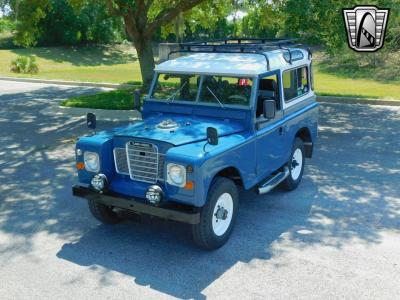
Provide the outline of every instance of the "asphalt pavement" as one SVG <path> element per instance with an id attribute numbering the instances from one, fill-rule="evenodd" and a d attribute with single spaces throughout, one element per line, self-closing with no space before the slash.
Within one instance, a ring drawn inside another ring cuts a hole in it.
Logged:
<path id="1" fill-rule="evenodd" d="M 319 138 L 312 160 L 308 160 L 303 181 L 297 190 L 288 193 L 280 190 L 261 196 L 241 190 L 241 202 L 235 230 L 229 242 L 218 251 L 208 252 L 196 248 L 191 240 L 189 227 L 177 223 L 145 218 L 141 220 L 130 218 L 115 226 L 103 226 L 90 215 L 85 201 L 71 196 L 71 186 L 77 182 L 74 167 L 74 142 L 77 137 L 87 132 L 84 118 L 42 114 L 45 108 L 73 95 L 97 92 L 100 88 L 90 88 L 0 81 L 0 299 L 85 299 L 94 298 L 127 299 L 202 298 L 221 299 L 329 299 L 340 298 L 363 299 L 396 299 L 400 293 L 400 107 L 334 104 L 321 104 Z M 107 128 L 117 124 L 109 122 L 99 122 L 99 128 Z"/>

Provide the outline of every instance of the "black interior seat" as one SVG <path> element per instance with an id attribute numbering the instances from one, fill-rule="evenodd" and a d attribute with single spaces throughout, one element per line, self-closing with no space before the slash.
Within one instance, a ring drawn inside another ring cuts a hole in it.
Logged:
<path id="1" fill-rule="evenodd" d="M 269 99 L 274 100 L 275 100 L 277 110 L 280 109 L 280 103 L 279 98 L 278 85 L 276 81 L 272 79 L 261 79 L 259 82 L 259 90 L 258 95 L 257 106 L 256 117 L 262 116 L 263 112 L 263 100 Z"/>

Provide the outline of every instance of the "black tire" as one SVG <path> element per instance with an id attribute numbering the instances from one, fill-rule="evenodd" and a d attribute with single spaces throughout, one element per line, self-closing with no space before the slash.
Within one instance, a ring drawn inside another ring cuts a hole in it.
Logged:
<path id="1" fill-rule="evenodd" d="M 95 218 L 100 221 L 104 224 L 115 224 L 119 222 L 121 220 L 115 212 L 109 207 L 94 200 L 89 200 L 88 202 L 90 211 Z"/>
<path id="2" fill-rule="evenodd" d="M 287 165 L 289 168 L 289 175 L 282 183 L 282 187 L 287 190 L 290 191 L 296 189 L 299 184 L 301 181 L 303 175 L 305 163 L 305 153 L 303 140 L 297 137 L 296 137 L 293 144 L 290 159 Z M 295 163 L 293 159 L 294 153 L 298 148 L 301 152 L 302 161 L 300 173 L 297 178 L 293 178 L 293 174 L 292 173 L 294 166 L 293 164 Z"/>
<path id="3" fill-rule="evenodd" d="M 208 250 L 213 250 L 218 248 L 225 244 L 232 232 L 236 218 L 239 200 L 239 196 L 237 188 L 235 184 L 232 180 L 222 177 L 216 177 L 211 186 L 208 195 L 206 204 L 201 208 L 200 215 L 200 223 L 192 226 L 192 235 L 196 244 L 201 247 Z M 214 232 L 213 225 L 214 210 L 218 200 L 223 193 L 228 193 L 231 197 L 233 205 L 231 221 L 230 220 L 229 226 L 222 235 L 218 235 Z"/>

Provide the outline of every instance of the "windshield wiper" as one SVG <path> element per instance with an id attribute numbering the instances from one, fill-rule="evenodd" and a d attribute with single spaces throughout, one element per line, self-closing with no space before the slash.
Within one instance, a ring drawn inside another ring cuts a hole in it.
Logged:
<path id="1" fill-rule="evenodd" d="M 218 98 L 207 85 L 206 87 L 208 90 L 218 102 L 220 104 L 221 108 L 224 108 L 224 106 L 220 100 Z"/>
<path id="2" fill-rule="evenodd" d="M 169 102 L 171 102 L 175 100 L 175 96 L 186 86 L 187 82 L 186 80 L 185 83 L 175 92 L 168 98 L 167 99 L 166 101 Z"/>

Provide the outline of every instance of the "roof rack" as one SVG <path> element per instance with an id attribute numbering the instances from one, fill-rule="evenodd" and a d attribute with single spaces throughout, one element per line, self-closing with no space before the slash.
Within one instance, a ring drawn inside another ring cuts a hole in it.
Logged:
<path id="1" fill-rule="evenodd" d="M 205 41 L 181 43 L 178 45 L 180 49 L 176 50 L 170 51 L 168 55 L 168 60 L 170 59 L 170 55 L 177 53 L 194 53 L 198 52 L 203 53 L 241 53 L 262 55 L 266 60 L 268 70 L 270 70 L 270 64 L 268 55 L 264 52 L 278 49 L 286 50 L 288 54 L 288 58 L 284 57 L 291 65 L 293 61 L 292 51 L 294 47 L 301 48 L 307 50 L 309 60 L 312 56 L 311 49 L 301 44 L 296 43 L 296 39 L 290 38 L 277 38 L 273 39 L 269 38 L 228 38 L 224 39 Z"/>

